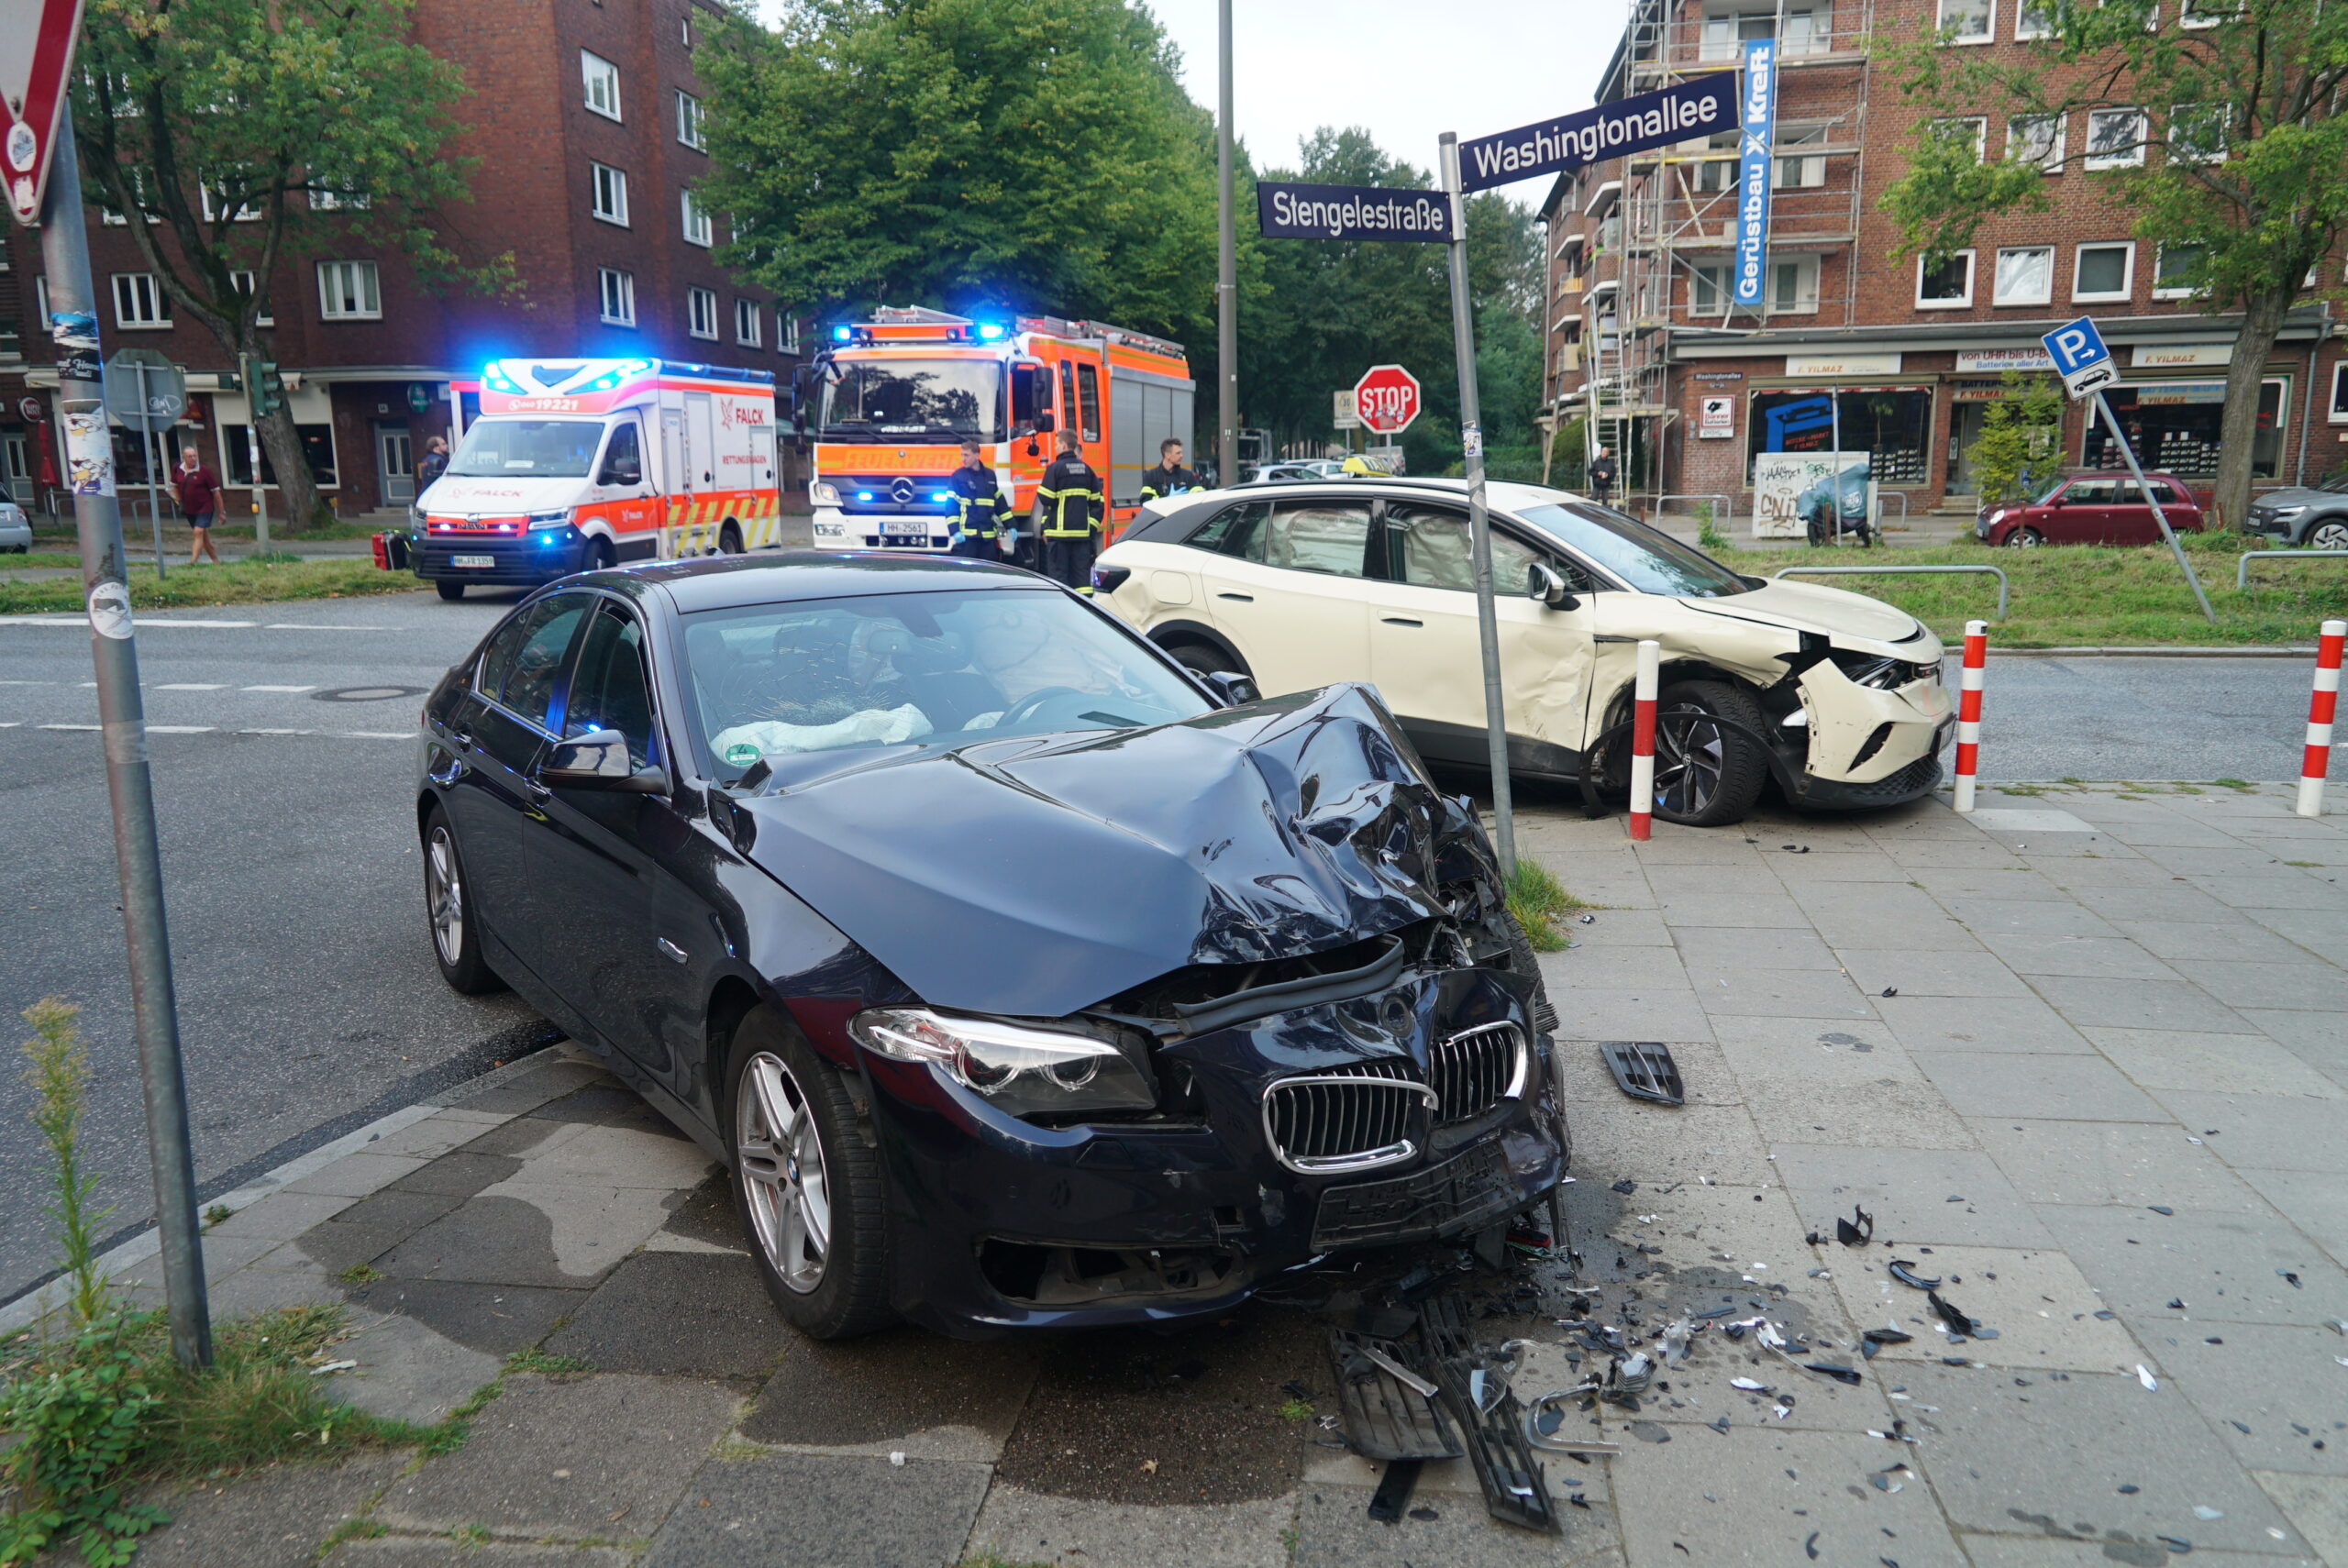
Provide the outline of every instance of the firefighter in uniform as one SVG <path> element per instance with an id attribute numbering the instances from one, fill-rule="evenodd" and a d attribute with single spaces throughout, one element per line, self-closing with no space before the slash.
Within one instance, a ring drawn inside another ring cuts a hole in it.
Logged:
<path id="1" fill-rule="evenodd" d="M 966 440 L 961 447 L 961 463 L 948 481 L 957 504 L 957 515 L 952 525 L 954 540 L 949 551 L 952 556 L 994 560 L 1000 558 L 999 535 L 1008 504 L 1000 489 L 995 473 L 982 462 L 978 443 Z"/>
<path id="2" fill-rule="evenodd" d="M 1187 491 L 1200 489 L 1201 481 L 1195 471 L 1182 466 L 1183 444 L 1180 439 L 1170 437 L 1161 442 L 1161 458 L 1158 466 L 1145 472 L 1138 498 L 1144 503 Z"/>
<path id="3" fill-rule="evenodd" d="M 1088 595 L 1091 592 L 1091 569 L 1105 523 L 1107 506 L 1102 477 L 1084 461 L 1076 431 L 1064 429 L 1057 437 L 1058 456 L 1040 478 L 1034 517 L 1041 546 L 1042 574 Z"/>

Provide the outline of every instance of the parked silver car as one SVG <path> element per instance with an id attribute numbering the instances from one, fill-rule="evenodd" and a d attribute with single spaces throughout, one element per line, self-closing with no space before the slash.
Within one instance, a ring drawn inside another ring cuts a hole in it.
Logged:
<path id="1" fill-rule="evenodd" d="M 0 552 L 23 554 L 29 552 L 32 543 L 32 534 L 28 517 L 22 508 L 11 500 L 0 499 Z"/>

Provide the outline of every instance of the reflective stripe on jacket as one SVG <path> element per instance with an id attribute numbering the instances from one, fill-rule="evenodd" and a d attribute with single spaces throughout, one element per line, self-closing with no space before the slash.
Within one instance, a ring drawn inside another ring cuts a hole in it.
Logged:
<path id="1" fill-rule="evenodd" d="M 1064 455 L 1057 458 L 1043 474 L 1036 491 L 1038 518 L 1048 515 L 1051 524 L 1040 531 L 1045 538 L 1083 537 L 1102 530 L 1105 502 L 1101 478 L 1079 455 Z"/>
<path id="2" fill-rule="evenodd" d="M 963 536 L 990 540 L 997 538 L 1002 518 L 1010 509 L 991 469 L 962 468 L 951 474 L 949 483 L 957 502 L 956 530 Z"/>

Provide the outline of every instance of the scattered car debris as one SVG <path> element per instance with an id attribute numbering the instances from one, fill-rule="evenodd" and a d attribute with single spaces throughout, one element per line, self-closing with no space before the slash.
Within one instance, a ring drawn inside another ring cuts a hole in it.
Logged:
<path id="1" fill-rule="evenodd" d="M 1929 1292 L 1936 1289 L 1943 1281 L 1938 1277 L 1926 1278 L 1913 1272 L 1916 1265 L 1912 1260 L 1892 1259 L 1887 1267 L 1892 1277 L 1900 1283 L 1914 1288 Z"/>
<path id="2" fill-rule="evenodd" d="M 1828 1363 L 1805 1363 L 1806 1370 L 1820 1373 L 1844 1384 L 1856 1386 L 1864 1383 L 1863 1375 L 1856 1370 L 1843 1364 Z"/>
<path id="3" fill-rule="evenodd" d="M 1864 1359 L 1872 1360 L 1885 1345 L 1911 1342 L 1914 1336 L 1895 1329 L 1874 1329 L 1866 1331 L 1862 1334 L 1861 1352 Z"/>
<path id="4" fill-rule="evenodd" d="M 1742 1391 L 1763 1394 L 1772 1392 L 1768 1386 L 1757 1380 L 1747 1377 L 1738 1377 L 1731 1379 L 1731 1386 Z"/>
<path id="5" fill-rule="evenodd" d="M 1946 1300 L 1936 1292 L 1927 1290 L 1927 1304 L 1947 1327 L 1952 1334 L 1961 1337 L 1981 1337 L 1981 1326 L 1977 1321 Z"/>
<path id="6" fill-rule="evenodd" d="M 1623 1092 L 1634 1099 L 1677 1107 L 1685 1103 L 1684 1087 L 1678 1069 L 1667 1047 L 1657 1042 L 1603 1042 L 1600 1043 L 1600 1055 Z"/>
<path id="7" fill-rule="evenodd" d="M 1864 1246 L 1871 1241 L 1875 1223 L 1873 1215 L 1855 1205 L 1853 1219 L 1845 1220 L 1838 1217 L 1836 1223 L 1837 1241 L 1844 1246 Z"/>
<path id="8" fill-rule="evenodd" d="M 1611 1184 L 1611 1190 L 1624 1195 L 1629 1195 L 1636 1192 L 1637 1185 L 1635 1181 L 1624 1178 Z"/>
<path id="9" fill-rule="evenodd" d="M 354 1359 L 338 1359 L 320 1364 L 310 1369 L 310 1375 L 314 1376 L 323 1375 L 355 1369 L 360 1364 Z"/>
<path id="10" fill-rule="evenodd" d="M 1403 1365 L 1399 1343 L 1334 1328 L 1328 1331 L 1327 1349 L 1336 1378 L 1345 1434 L 1350 1446 L 1364 1457 L 1390 1463 L 1461 1456 L 1465 1451 L 1434 1400 L 1437 1386 Z"/>
<path id="11" fill-rule="evenodd" d="M 1413 1519 L 1430 1522 L 1436 1520 L 1440 1516 L 1435 1508 L 1422 1507 L 1409 1510 L 1409 1517 Z"/>
<path id="12" fill-rule="evenodd" d="M 1798 854 L 1808 854 L 1811 851 L 1806 846 L 1789 844 L 1781 846 L 1784 852 Z"/>
<path id="13" fill-rule="evenodd" d="M 1557 1533 L 1560 1528 L 1545 1485 L 1543 1471 L 1524 1436 L 1523 1411 L 1502 1376 L 1476 1364 L 1481 1357 L 1468 1331 L 1463 1309 L 1456 1296 L 1441 1295 L 1430 1298 L 1421 1306 L 1422 1373 L 1440 1386 L 1445 1408 L 1466 1438 L 1468 1452 L 1490 1512 L 1495 1518 L 1543 1533 Z M 1483 1389 L 1497 1389 L 1488 1404 L 1469 1397 L 1470 1385 L 1480 1373 Z"/>
<path id="14" fill-rule="evenodd" d="M 1887 987 L 1878 994 L 1884 998 L 1895 998 L 1898 994 L 1898 987 Z"/>
<path id="15" fill-rule="evenodd" d="M 1366 1510 L 1372 1520 L 1386 1524 L 1398 1524 L 1420 1476 L 1423 1461 L 1414 1458 L 1395 1460 L 1388 1464 Z"/>
<path id="16" fill-rule="evenodd" d="M 2173 1216 L 2175 1211 L 2172 1207 L 2161 1205 L 2147 1206 L 2150 1211 L 2165 1216 Z"/>
<path id="17" fill-rule="evenodd" d="M 2156 1378 L 2143 1364 L 2138 1364 L 2135 1368 L 2136 1374 L 2141 1384 L 2147 1391 L 2156 1391 L 2159 1386 Z"/>
<path id="18" fill-rule="evenodd" d="M 1816 1560 L 1821 1556 L 1816 1545 L 1822 1532 L 1812 1530 L 1804 1542 L 1804 1550 L 1807 1557 L 1811 1560 Z"/>

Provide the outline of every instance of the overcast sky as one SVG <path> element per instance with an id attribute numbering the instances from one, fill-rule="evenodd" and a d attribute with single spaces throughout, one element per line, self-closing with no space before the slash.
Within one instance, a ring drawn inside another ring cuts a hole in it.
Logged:
<path id="1" fill-rule="evenodd" d="M 1366 126 L 1388 152 L 1432 171 L 1440 133 L 1449 128 L 1468 139 L 1585 108 L 1623 27 L 1627 0 L 1455 0 L 1447 6 L 1414 0 L 1235 0 L 1235 125 L 1257 168 L 1295 165 L 1300 140 L 1319 126 Z M 1211 113 L 1217 104 L 1217 0 L 1146 0 L 1183 54 L 1186 86 Z M 1536 182 L 1507 192 L 1520 200 L 1535 200 L 1544 187 Z M 781 9 L 781 0 L 762 0 L 770 17 Z"/>

